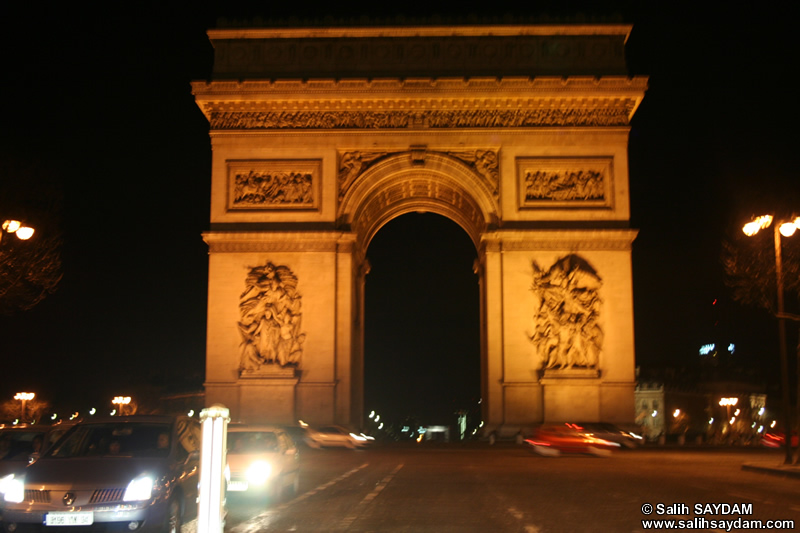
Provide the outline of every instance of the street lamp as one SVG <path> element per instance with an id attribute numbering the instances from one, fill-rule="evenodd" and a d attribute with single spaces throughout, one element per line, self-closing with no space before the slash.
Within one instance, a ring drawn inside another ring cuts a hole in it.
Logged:
<path id="1" fill-rule="evenodd" d="M 781 235 L 791 237 L 800 226 L 800 217 L 796 217 L 792 220 L 777 222 L 773 225 L 775 262 L 777 293 L 777 314 L 779 330 L 779 347 L 780 351 L 783 395 L 785 455 L 784 464 L 792 464 L 791 432 L 792 431 L 790 409 L 788 363 L 786 341 L 785 316 L 784 304 L 783 275 L 781 245 Z M 753 236 L 761 230 L 769 227 L 773 222 L 773 215 L 764 215 L 755 218 L 743 227 L 743 232 L 748 236 Z"/>
<path id="2" fill-rule="evenodd" d="M 113 398 L 112 403 L 119 406 L 119 416 L 123 416 L 123 406 L 130 404 L 131 400 L 131 396 L 118 396 Z"/>
<path id="3" fill-rule="evenodd" d="M 0 239 L 1 241 L 4 233 L 15 234 L 20 240 L 26 240 L 31 238 L 35 230 L 32 228 L 27 226 L 23 226 L 20 221 L 8 219 L 2 223 L 2 231 L 0 231 Z"/>
<path id="4" fill-rule="evenodd" d="M 24 423 L 26 402 L 35 399 L 35 393 L 23 392 L 18 392 L 14 397 L 15 400 L 19 400 L 21 403 L 21 415 L 20 417 L 21 423 Z"/>

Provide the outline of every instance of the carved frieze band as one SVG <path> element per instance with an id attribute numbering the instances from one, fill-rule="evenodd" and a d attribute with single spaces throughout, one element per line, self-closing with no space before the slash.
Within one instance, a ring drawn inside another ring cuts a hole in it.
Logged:
<path id="1" fill-rule="evenodd" d="M 338 176 L 339 200 L 343 199 L 347 192 L 357 179 L 361 175 L 373 165 L 388 156 L 407 152 L 398 151 L 394 152 L 380 151 L 347 151 L 340 154 L 339 172 Z M 462 161 L 483 178 L 495 197 L 499 196 L 499 182 L 498 151 L 494 149 L 477 149 L 469 150 L 439 152 L 456 158 Z M 412 149 L 412 157 L 424 159 L 425 148 Z"/>
<path id="2" fill-rule="evenodd" d="M 319 209 L 321 172 L 321 160 L 257 160 L 255 161 L 228 161 L 228 202 L 227 207 L 229 211 L 244 210 L 281 210 L 290 209 L 315 210 Z"/>
<path id="3" fill-rule="evenodd" d="M 634 99 L 623 99 L 617 105 L 610 107 L 558 109 L 554 108 L 518 109 L 424 110 L 371 111 L 367 110 L 347 111 L 323 110 L 301 111 L 290 110 L 280 111 L 230 111 L 214 110 L 208 114 L 211 130 L 317 129 L 387 129 L 420 128 L 446 129 L 459 128 L 502 128 L 591 126 L 591 127 L 627 125 L 636 103 Z"/>
<path id="4" fill-rule="evenodd" d="M 584 208 L 601 208 L 610 207 L 612 200 L 613 170 L 611 157 L 599 158 L 518 158 L 517 163 L 519 208 L 575 207 Z"/>

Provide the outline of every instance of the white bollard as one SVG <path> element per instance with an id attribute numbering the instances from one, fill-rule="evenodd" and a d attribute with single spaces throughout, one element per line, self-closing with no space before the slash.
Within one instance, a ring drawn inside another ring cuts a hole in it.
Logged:
<path id="1" fill-rule="evenodd" d="M 216 404 L 201 411 L 200 416 L 202 427 L 201 462 L 198 511 L 198 533 L 222 533 L 224 528 L 224 505 L 225 483 L 224 471 L 226 463 L 226 441 L 227 425 L 230 420 L 228 409 L 222 405 Z"/>

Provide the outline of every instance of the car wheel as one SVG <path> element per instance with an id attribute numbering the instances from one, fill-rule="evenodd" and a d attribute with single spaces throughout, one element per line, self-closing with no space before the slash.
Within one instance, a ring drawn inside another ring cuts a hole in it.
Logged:
<path id="1" fill-rule="evenodd" d="M 180 505 L 177 498 L 173 497 L 168 504 L 168 511 L 164 527 L 164 533 L 181 533 L 181 518 Z"/>
<path id="2" fill-rule="evenodd" d="M 295 497 L 299 490 L 299 474 L 295 473 L 293 476 L 293 480 L 291 484 L 287 486 L 286 490 L 289 497 Z"/>
<path id="3" fill-rule="evenodd" d="M 610 457 L 612 453 L 611 450 L 601 448 L 589 447 L 587 451 L 592 455 L 599 457 Z"/>
<path id="4" fill-rule="evenodd" d="M 555 448 L 547 446 L 533 446 L 533 451 L 538 454 L 545 457 L 557 457 L 561 455 L 561 451 Z"/>

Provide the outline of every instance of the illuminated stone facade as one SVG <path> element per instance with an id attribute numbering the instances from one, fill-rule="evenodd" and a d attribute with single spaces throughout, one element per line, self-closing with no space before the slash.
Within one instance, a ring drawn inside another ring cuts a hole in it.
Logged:
<path id="1" fill-rule="evenodd" d="M 624 44 L 631 27 L 620 25 L 577 25 L 314 29 L 221 29 L 208 32 L 216 53 L 213 80 L 192 84 L 196 101 L 209 121 L 213 152 L 210 230 L 203 235 L 210 248 L 206 401 L 230 406 L 234 418 L 252 421 L 330 423 L 359 427 L 363 417 L 363 317 L 365 258 L 370 240 L 391 218 L 422 210 L 446 216 L 460 225 L 476 245 L 481 286 L 481 357 L 483 416 L 488 428 L 521 427 L 544 421 L 593 420 L 634 421 L 634 355 L 631 268 L 631 246 L 637 232 L 629 228 L 628 145 L 629 122 L 645 93 L 647 79 L 625 75 Z"/>

